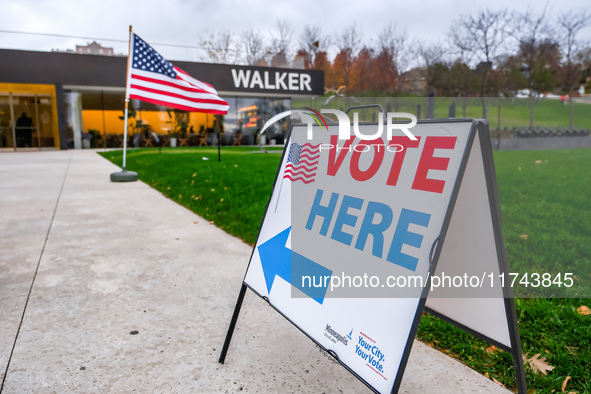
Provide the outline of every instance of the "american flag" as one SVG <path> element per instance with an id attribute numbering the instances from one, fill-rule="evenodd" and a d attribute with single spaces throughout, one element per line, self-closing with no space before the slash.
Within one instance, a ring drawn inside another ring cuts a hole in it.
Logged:
<path id="1" fill-rule="evenodd" d="M 315 145 L 308 143 L 301 145 L 297 143 L 292 143 L 289 150 L 286 168 L 283 179 L 288 179 L 293 182 L 300 181 L 307 184 L 315 181 L 316 173 L 319 161 L 320 154 L 318 148 L 321 144 Z"/>
<path id="2" fill-rule="evenodd" d="M 132 38 L 132 49 L 128 79 L 129 80 L 128 93 L 130 98 L 187 111 L 193 111 L 225 115 L 230 105 L 219 97 L 216 90 L 210 85 L 195 79 L 165 59 L 138 36 L 133 33 Z"/>

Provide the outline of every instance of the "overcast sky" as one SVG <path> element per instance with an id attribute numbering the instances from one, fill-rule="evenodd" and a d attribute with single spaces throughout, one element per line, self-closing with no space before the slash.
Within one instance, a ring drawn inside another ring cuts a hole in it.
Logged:
<path id="1" fill-rule="evenodd" d="M 156 45 L 162 43 L 196 46 L 210 33 L 225 30 L 238 34 L 249 29 L 257 30 L 264 34 L 271 32 L 279 19 L 286 19 L 293 28 L 297 42 L 304 25 L 320 25 L 325 33 L 335 35 L 354 22 L 364 43 L 372 44 L 380 30 L 392 22 L 398 32 L 405 32 L 408 37 L 426 42 L 435 42 L 443 40 L 453 20 L 461 13 L 474 13 L 487 7 L 494 10 L 505 8 L 514 11 L 523 11 L 529 8 L 540 12 L 547 3 L 550 17 L 565 11 L 591 10 L 591 2 L 587 0 L 572 0 L 532 1 L 528 4 L 513 0 L 477 1 L 471 0 L 439 0 L 399 1 L 393 2 L 374 0 L 366 0 L 353 2 L 308 0 L 286 2 L 263 0 L 244 1 L 232 0 L 225 1 L 179 0 L 93 0 L 3 0 L 0 16 L 0 30 L 46 33 L 112 39 L 125 41 L 128 37 L 128 25 L 132 25 L 135 32 L 170 60 L 205 61 L 204 52 L 196 49 L 181 49 Z M 93 40 L 37 36 L 0 32 L 0 48 L 50 51 L 54 49 L 74 49 L 76 44 L 85 44 Z M 116 53 L 127 53 L 127 43 L 99 40 L 101 44 L 115 48 Z M 581 37 L 591 41 L 591 26 L 581 32 Z"/>

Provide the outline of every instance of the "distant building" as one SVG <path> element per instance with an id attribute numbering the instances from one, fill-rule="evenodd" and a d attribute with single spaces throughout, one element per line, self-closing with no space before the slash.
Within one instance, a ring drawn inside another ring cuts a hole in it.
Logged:
<path id="1" fill-rule="evenodd" d="M 78 46 L 75 52 L 42 52 L 0 49 L 0 148 L 15 146 L 15 127 L 17 119 L 23 112 L 33 119 L 33 146 L 43 148 L 54 147 L 60 149 L 81 148 L 84 135 L 99 133 L 107 146 L 120 147 L 124 125 L 121 117 L 124 107 L 127 59 L 123 56 L 113 56 L 112 48 L 105 48 L 94 42 L 85 47 Z M 224 130 L 221 143 L 232 145 L 234 133 L 240 132 L 243 144 L 254 144 L 261 127 L 268 119 L 291 108 L 293 100 L 297 100 L 298 106 L 309 98 L 324 95 L 324 72 L 319 70 L 308 70 L 174 61 L 175 65 L 198 79 L 212 84 L 230 107 L 223 119 Z M 136 116 L 154 132 L 165 138 L 169 136 L 171 125 L 167 107 L 132 99 L 130 104 L 137 112 Z M 193 112 L 186 115 L 189 128 L 204 134 L 213 133 L 215 118 L 212 114 Z M 284 142 L 289 119 L 285 119 L 280 123 L 274 124 L 266 134 L 269 140 L 280 144 Z M 96 50 L 109 50 L 111 55 L 101 54 Z"/>
<path id="2" fill-rule="evenodd" d="M 76 53 L 81 54 L 91 54 L 95 55 L 114 56 L 114 49 L 111 47 L 104 47 L 95 41 L 85 46 L 81 45 L 76 45 Z"/>
<path id="3" fill-rule="evenodd" d="M 425 75 L 425 70 L 418 68 L 414 68 L 410 70 L 401 74 L 399 78 L 399 83 L 401 91 L 402 91 L 417 95 L 424 95 L 427 87 L 427 81 Z"/>
<path id="4" fill-rule="evenodd" d="M 490 61 L 483 61 L 485 62 L 480 62 L 476 67 L 475 71 L 478 73 L 482 73 L 491 71 L 492 69 L 492 62 Z"/>

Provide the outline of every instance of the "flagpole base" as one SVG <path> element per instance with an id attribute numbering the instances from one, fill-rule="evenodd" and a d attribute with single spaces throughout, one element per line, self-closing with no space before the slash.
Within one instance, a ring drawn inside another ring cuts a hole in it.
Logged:
<path id="1" fill-rule="evenodd" d="M 123 170 L 119 172 L 111 173 L 110 176 L 111 182 L 133 182 L 138 180 L 138 175 L 137 173 L 132 171 Z"/>

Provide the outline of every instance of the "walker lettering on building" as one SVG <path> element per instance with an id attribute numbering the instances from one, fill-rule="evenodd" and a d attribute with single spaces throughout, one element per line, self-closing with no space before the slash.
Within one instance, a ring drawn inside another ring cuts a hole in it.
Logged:
<path id="1" fill-rule="evenodd" d="M 312 88 L 311 84 L 312 78 L 309 74 L 296 72 L 281 72 L 263 71 L 247 69 L 236 69 L 231 69 L 234 86 L 235 88 L 277 90 L 307 92 L 312 92 Z"/>

